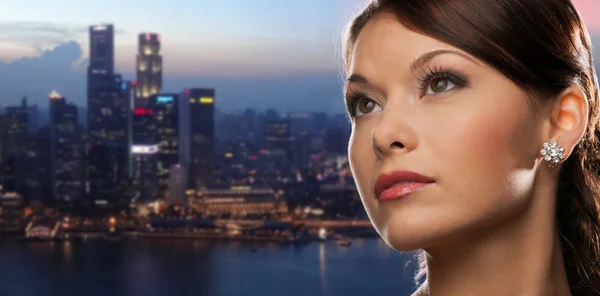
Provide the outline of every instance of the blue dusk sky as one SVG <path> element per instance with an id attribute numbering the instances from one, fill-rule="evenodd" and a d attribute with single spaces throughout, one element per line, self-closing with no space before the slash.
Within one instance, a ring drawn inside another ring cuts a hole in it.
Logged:
<path id="1" fill-rule="evenodd" d="M 41 0 L 20 0 L 4 6 L 0 11 L 0 74 L 4 78 L 0 82 L 0 106 L 16 103 L 23 95 L 28 95 L 30 101 L 45 107 L 49 91 L 55 89 L 77 104 L 85 105 L 85 73 L 88 51 L 88 25 L 110 22 L 115 25 L 116 69 L 127 78 L 134 79 L 137 33 L 154 32 L 161 34 L 164 63 L 164 91 L 178 92 L 185 87 L 215 87 L 217 92 L 217 107 L 226 111 L 252 107 L 262 110 L 269 107 L 295 111 L 309 111 L 344 112 L 341 93 L 340 58 L 341 32 L 347 22 L 368 0 L 231 0 L 227 1 L 183 0 L 164 1 L 132 0 L 114 0 L 92 1 L 70 0 L 51 1 Z M 575 0 L 593 36 L 600 35 L 600 0 Z"/>

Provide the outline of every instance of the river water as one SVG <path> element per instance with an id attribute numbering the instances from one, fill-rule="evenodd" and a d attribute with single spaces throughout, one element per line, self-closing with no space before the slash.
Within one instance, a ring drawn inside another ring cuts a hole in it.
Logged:
<path id="1" fill-rule="evenodd" d="M 119 241 L 89 240 L 85 242 L 23 242 L 7 240 L 0 242 L 0 296 L 48 296 L 52 295 L 73 296 L 100 295 L 104 296 L 213 295 L 217 296 L 244 295 L 308 295 L 312 296 L 325 295 L 355 296 L 370 295 L 409 295 L 414 289 L 412 278 L 416 264 L 413 253 L 400 253 L 389 248 L 382 240 L 373 238 L 354 240 L 352 245 L 347 247 L 339 246 L 333 242 L 313 243 L 300 246 L 269 244 L 255 244 L 244 242 L 216 242 L 181 240 L 162 240 L 138 238 L 129 238 Z"/>

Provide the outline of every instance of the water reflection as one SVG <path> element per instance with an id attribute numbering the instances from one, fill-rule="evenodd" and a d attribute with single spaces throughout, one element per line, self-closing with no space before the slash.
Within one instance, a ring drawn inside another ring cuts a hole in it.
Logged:
<path id="1" fill-rule="evenodd" d="M 206 246 L 206 245 L 204 241 L 196 240 L 197 241 L 193 241 L 193 244 L 194 252 L 199 252 L 203 250 Z"/>
<path id="2" fill-rule="evenodd" d="M 63 257 L 67 265 L 70 266 L 72 262 L 72 255 L 73 257 L 72 250 L 72 243 L 69 241 L 64 241 L 62 247 L 63 253 Z"/>
<path id="3" fill-rule="evenodd" d="M 409 295 L 412 290 L 411 274 L 403 278 L 403 272 L 407 256 L 402 256 L 377 240 L 357 240 L 349 248 L 341 248 L 332 242 L 308 244 L 301 246 L 286 245 L 248 244 L 217 242 L 128 239 L 117 242 L 94 241 L 76 242 L 31 244 L 3 241 L 0 245 L 0 296 L 56 295 L 67 296 L 94 295 L 142 295 L 146 296 L 177 295 L 216 295 L 223 296 L 246 295 L 273 295 L 300 296 L 339 295 L 352 296 L 393 294 L 398 295 Z M 388 254 L 383 258 L 380 253 Z"/>
<path id="4" fill-rule="evenodd" d="M 148 258 L 152 251 L 144 248 L 141 248 L 127 256 L 123 265 L 122 275 L 124 279 L 128 279 L 124 282 L 124 289 L 127 295 L 132 295 L 136 294 L 141 295 L 151 295 L 161 288 L 158 285 L 161 279 L 161 272 L 157 265 L 157 260 L 150 260 Z M 165 242 L 160 242 L 161 244 Z"/>
<path id="5" fill-rule="evenodd" d="M 353 241 L 355 242 L 352 244 L 356 245 L 356 247 L 360 250 L 362 250 L 364 243 L 364 239 L 360 238 Z"/>
<path id="6" fill-rule="evenodd" d="M 319 246 L 319 264 L 320 272 L 321 286 L 322 292 L 323 290 L 326 295 L 328 292 L 327 281 L 327 277 L 326 270 L 327 272 L 326 254 L 326 250 L 325 243 L 320 243 Z"/>

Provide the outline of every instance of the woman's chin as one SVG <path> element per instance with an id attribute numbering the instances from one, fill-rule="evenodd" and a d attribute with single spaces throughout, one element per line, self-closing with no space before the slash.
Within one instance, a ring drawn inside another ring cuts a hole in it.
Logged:
<path id="1" fill-rule="evenodd" d="M 404 232 L 395 231 L 381 231 L 380 234 L 382 239 L 393 249 L 398 251 L 405 252 L 417 250 L 426 248 L 432 244 L 433 238 L 424 236 L 424 233 L 419 233 L 412 235 L 408 233 Z"/>

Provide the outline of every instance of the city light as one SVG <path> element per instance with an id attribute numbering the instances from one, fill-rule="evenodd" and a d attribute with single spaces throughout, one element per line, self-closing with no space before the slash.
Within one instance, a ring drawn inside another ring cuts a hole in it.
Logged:
<path id="1" fill-rule="evenodd" d="M 103 31 L 107 30 L 107 26 L 103 25 L 96 25 L 92 27 L 92 30 L 95 31 Z"/>
<path id="2" fill-rule="evenodd" d="M 158 152 L 158 145 L 133 145 L 131 151 L 132 153 L 137 154 L 154 154 Z"/>
<path id="3" fill-rule="evenodd" d="M 320 228 L 319 230 L 318 237 L 323 240 L 327 239 L 327 230 L 324 228 Z"/>
<path id="4" fill-rule="evenodd" d="M 148 108 L 138 108 L 134 109 L 134 114 L 137 115 L 151 115 L 153 114 L 153 110 Z"/>
<path id="5" fill-rule="evenodd" d="M 229 189 L 236 191 L 246 191 L 251 190 L 251 187 L 249 186 L 231 186 L 231 188 Z"/>
<path id="6" fill-rule="evenodd" d="M 157 98 L 157 102 L 160 103 L 168 103 L 173 102 L 174 98 L 171 96 L 158 96 Z"/>
<path id="7" fill-rule="evenodd" d="M 203 104 L 210 104 L 214 103 L 214 99 L 211 97 L 201 97 L 199 100 L 200 103 Z"/>
<path id="8" fill-rule="evenodd" d="M 49 98 L 52 100 L 59 99 L 63 98 L 59 93 L 53 90 L 49 95 Z"/>

